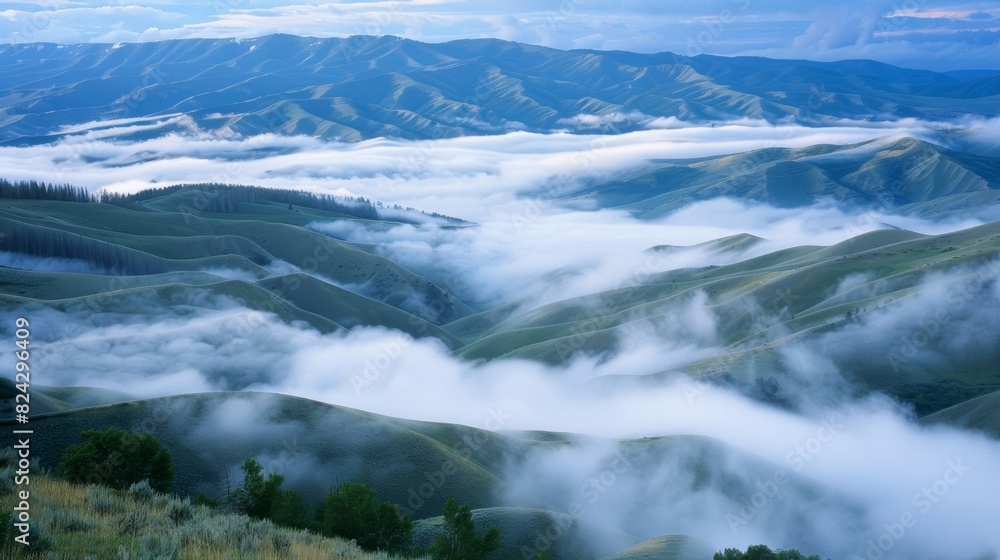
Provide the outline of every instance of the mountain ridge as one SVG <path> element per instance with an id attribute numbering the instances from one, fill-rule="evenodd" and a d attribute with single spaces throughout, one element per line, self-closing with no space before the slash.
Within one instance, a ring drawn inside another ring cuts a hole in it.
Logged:
<path id="1" fill-rule="evenodd" d="M 701 55 L 690 57 L 669 53 L 642 54 L 623 51 L 563 50 L 493 39 L 462 40 L 431 44 L 390 36 L 317 39 L 290 35 L 272 35 L 251 39 L 181 39 L 150 43 L 60 45 L 49 43 L 0 45 L 0 104 L 9 107 L 0 117 L 0 145 L 45 143 L 65 136 L 64 127 L 88 122 L 187 114 L 204 130 L 229 130 L 246 135 L 268 132 L 311 135 L 353 142 L 383 136 L 413 139 L 492 134 L 514 130 L 545 132 L 560 130 L 623 132 L 656 126 L 656 119 L 671 118 L 699 123 L 752 117 L 774 123 L 793 121 L 814 125 L 838 119 L 893 120 L 905 118 L 941 119 L 970 115 L 997 115 L 1000 81 L 996 77 L 972 72 L 959 78 L 924 70 L 911 70 L 869 61 L 824 62 Z M 573 120 L 582 115 L 596 116 L 596 126 L 585 126 Z"/>

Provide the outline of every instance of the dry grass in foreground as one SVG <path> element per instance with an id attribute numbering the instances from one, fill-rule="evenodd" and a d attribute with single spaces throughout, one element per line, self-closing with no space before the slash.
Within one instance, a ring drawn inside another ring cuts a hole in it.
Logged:
<path id="1" fill-rule="evenodd" d="M 9 533 L 0 550 L 0 558 L 30 558 L 116 560 L 276 560 L 290 558 L 305 560 L 323 559 L 390 560 L 398 558 L 384 553 L 371 553 L 360 550 L 353 542 L 280 527 L 268 521 L 256 520 L 240 515 L 220 512 L 204 506 L 192 505 L 188 500 L 156 493 L 145 484 L 137 484 L 124 493 L 100 486 L 83 486 L 33 473 L 29 485 L 32 523 L 30 548 L 12 542 Z M 16 491 L 26 487 L 11 488 L 9 476 L 0 499 L 0 511 L 14 512 Z M 5 529 L 11 531 L 9 517 Z"/>

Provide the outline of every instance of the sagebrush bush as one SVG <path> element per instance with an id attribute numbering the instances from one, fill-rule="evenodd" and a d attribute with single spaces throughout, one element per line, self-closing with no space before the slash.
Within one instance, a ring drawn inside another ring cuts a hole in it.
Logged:
<path id="1" fill-rule="evenodd" d="M 154 508 L 164 509 L 168 507 L 175 499 L 168 494 L 155 493 L 149 500 L 149 505 Z"/>
<path id="2" fill-rule="evenodd" d="M 166 516 L 173 521 L 175 525 L 179 525 L 193 518 L 194 513 L 194 509 L 186 497 L 183 501 L 179 500 L 172 500 L 166 508 Z"/>
<path id="3" fill-rule="evenodd" d="M 143 535 L 140 540 L 139 545 L 138 558 L 145 560 L 178 560 L 180 556 L 181 545 L 178 537 L 174 535 Z"/>
<path id="4" fill-rule="evenodd" d="M 342 541 L 335 542 L 330 551 L 334 556 L 353 557 L 360 557 L 364 552 L 361 548 L 357 546 L 356 542 L 352 540 L 340 540 Z"/>
<path id="5" fill-rule="evenodd" d="M 10 515 L 0 516 L 0 521 L 9 521 L 1 531 L 0 558 L 124 560 L 198 558 L 208 560 L 272 560 L 287 558 L 310 560 L 337 558 L 356 560 L 402 560 L 382 552 L 375 553 L 365 552 L 353 543 L 328 539 L 320 535 L 283 528 L 268 520 L 255 520 L 243 515 L 219 512 L 208 507 L 191 504 L 191 500 L 156 494 L 155 499 L 165 498 L 167 507 L 157 508 L 142 500 L 149 494 L 141 483 L 120 491 L 100 486 L 83 486 L 41 476 L 32 480 L 32 497 L 38 500 L 38 517 L 33 519 L 30 537 L 31 551 L 12 541 L 16 535 Z M 0 496 L 0 503 L 10 512 L 14 496 Z"/>
<path id="6" fill-rule="evenodd" d="M 291 552 L 292 541 L 288 534 L 284 532 L 277 532 L 272 535 L 272 545 L 276 553 L 283 555 L 287 555 Z"/>
<path id="7" fill-rule="evenodd" d="M 88 486 L 85 498 L 85 503 L 90 510 L 103 515 L 110 514 L 122 510 L 124 505 L 124 501 L 113 493 L 109 488 L 101 486 Z"/>
<path id="8" fill-rule="evenodd" d="M 150 517 L 146 510 L 138 509 L 133 509 L 120 515 L 116 521 L 119 535 L 135 538 L 145 531 L 150 524 Z"/>
<path id="9" fill-rule="evenodd" d="M 95 526 L 93 522 L 71 510 L 62 508 L 46 508 L 40 513 L 40 517 L 43 522 L 54 531 L 72 533 L 91 531 Z"/>
<path id="10" fill-rule="evenodd" d="M 232 548 L 242 552 L 257 552 L 265 539 L 270 540 L 277 530 L 276 526 L 269 521 L 249 519 L 243 516 L 231 514 L 216 514 L 210 517 L 194 516 L 191 522 L 179 527 L 179 534 L 183 544 L 187 544 L 215 547 Z"/>
<path id="11" fill-rule="evenodd" d="M 147 503 L 156 495 L 156 491 L 150 486 L 148 480 L 145 480 L 132 484 L 129 488 L 127 492 L 128 495 L 139 503 Z"/>

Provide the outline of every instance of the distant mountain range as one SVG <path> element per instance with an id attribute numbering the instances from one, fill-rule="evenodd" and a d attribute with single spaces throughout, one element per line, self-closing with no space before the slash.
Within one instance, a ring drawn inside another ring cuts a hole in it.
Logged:
<path id="1" fill-rule="evenodd" d="M 313 135 L 352 141 L 381 137 L 415 139 L 503 133 L 511 130 L 616 132 L 666 125 L 662 119 L 702 122 L 745 118 L 820 124 L 839 119 L 887 120 L 913 117 L 937 121 L 969 114 L 997 116 L 1000 73 L 978 72 L 939 73 L 905 69 L 870 61 L 819 62 L 742 57 L 736 58 L 580 50 L 567 51 L 490 39 L 428 44 L 390 36 L 317 39 L 284 35 L 273 35 L 254 39 L 189 39 L 150 43 L 57 45 L 44 43 L 0 45 L 0 144 L 13 145 L 47 142 L 97 121 L 119 120 L 122 124 L 171 115 L 185 114 L 203 129 L 228 129 L 248 135 L 266 132 Z M 146 127 L 128 131 L 141 137 Z"/>

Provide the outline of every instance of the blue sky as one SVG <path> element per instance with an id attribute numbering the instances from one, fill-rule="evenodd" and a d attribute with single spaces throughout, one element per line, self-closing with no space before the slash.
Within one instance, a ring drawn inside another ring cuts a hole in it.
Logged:
<path id="1" fill-rule="evenodd" d="M 340 2 L 298 0 L 188 0 L 102 1 L 42 0 L 30 2 L 0 2 L 0 42 L 132 42 L 194 37 L 250 37 L 280 32 L 322 37 L 358 34 L 392 34 L 429 42 L 475 37 L 494 37 L 560 48 L 618 49 L 645 52 L 670 51 L 685 54 L 751 55 L 822 60 L 868 58 L 910 67 L 935 69 L 1000 68 L 1000 3 L 994 1 L 884 0 L 809 1 L 797 0 L 401 0 L 359 0 Z"/>

